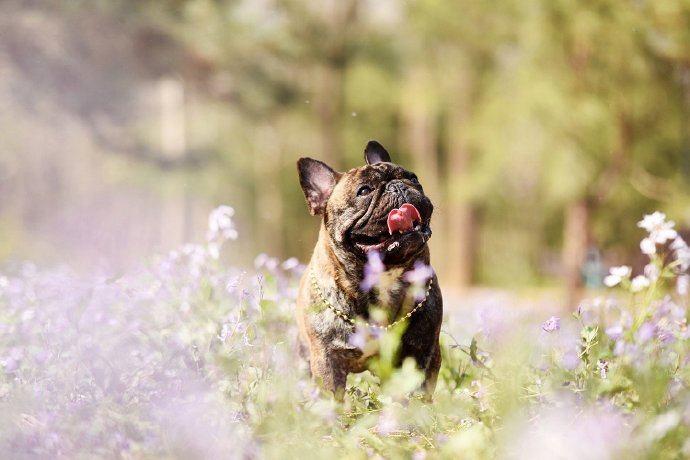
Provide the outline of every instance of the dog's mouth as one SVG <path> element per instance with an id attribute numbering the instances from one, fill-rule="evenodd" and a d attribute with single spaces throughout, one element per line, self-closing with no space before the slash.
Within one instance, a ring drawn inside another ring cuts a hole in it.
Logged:
<path id="1" fill-rule="evenodd" d="M 432 233 L 428 222 L 423 222 L 420 214 L 414 205 L 407 203 L 398 208 L 391 210 L 387 219 L 387 228 L 373 234 L 355 233 L 351 235 L 354 245 L 358 248 L 365 254 L 371 251 L 376 251 L 386 254 L 391 254 L 406 246 L 417 244 L 421 246 L 428 241 Z"/>

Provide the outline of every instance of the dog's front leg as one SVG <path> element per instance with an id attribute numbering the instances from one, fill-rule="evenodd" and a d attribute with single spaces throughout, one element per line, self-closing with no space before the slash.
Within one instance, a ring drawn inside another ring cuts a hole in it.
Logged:
<path id="1" fill-rule="evenodd" d="M 423 385 L 424 390 L 426 394 L 430 397 L 434 392 L 441 363 L 440 345 L 437 343 L 430 360 L 425 371 L 425 379 Z"/>
<path id="2" fill-rule="evenodd" d="M 310 364 L 312 375 L 319 385 L 324 389 L 332 392 L 337 400 L 342 400 L 344 397 L 344 393 L 347 376 L 347 364 L 344 358 L 333 350 L 327 351 L 322 347 L 320 349 L 312 348 Z"/>

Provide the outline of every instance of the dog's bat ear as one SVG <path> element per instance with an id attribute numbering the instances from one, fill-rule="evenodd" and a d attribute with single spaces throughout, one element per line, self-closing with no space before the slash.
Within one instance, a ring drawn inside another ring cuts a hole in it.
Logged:
<path id="1" fill-rule="evenodd" d="M 332 192 L 340 176 L 340 174 L 335 171 L 323 162 L 309 158 L 300 158 L 297 163 L 300 183 L 304 193 L 309 210 L 312 216 L 323 213 L 325 209 L 326 203 Z"/>
<path id="2" fill-rule="evenodd" d="M 367 144 L 364 151 L 367 164 L 371 165 L 372 164 L 384 162 L 391 162 L 391 158 L 389 154 L 383 146 L 378 142 L 374 140 L 370 140 Z"/>

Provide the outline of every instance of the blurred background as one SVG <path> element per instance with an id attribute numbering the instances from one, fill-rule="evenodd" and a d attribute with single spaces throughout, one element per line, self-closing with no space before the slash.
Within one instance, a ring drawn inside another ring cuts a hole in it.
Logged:
<path id="1" fill-rule="evenodd" d="M 227 264 L 250 265 L 258 253 L 306 261 L 317 236 L 318 220 L 308 215 L 294 164 L 301 155 L 318 158 L 341 170 L 362 165 L 365 142 L 376 138 L 388 148 L 395 161 L 415 171 L 436 205 L 432 259 L 444 286 L 564 287 L 571 299 L 582 285 L 596 288 L 610 265 L 634 259 L 642 233 L 634 224 L 653 209 L 666 212 L 680 230 L 690 228 L 690 0 L 508 0 L 489 2 L 482 0 L 69 0 L 1 0 L 0 15 L 0 265 L 25 258 L 46 264 L 67 263 L 87 271 L 99 267 L 122 269 L 156 252 L 203 240 L 208 212 L 221 202 L 234 207 L 241 238 L 224 254 Z"/>

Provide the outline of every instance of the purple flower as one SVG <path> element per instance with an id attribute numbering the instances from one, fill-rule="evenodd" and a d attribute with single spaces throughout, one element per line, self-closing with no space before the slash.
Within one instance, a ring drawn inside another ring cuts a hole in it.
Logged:
<path id="1" fill-rule="evenodd" d="M 594 325 L 598 320 L 598 316 L 597 312 L 601 307 L 603 303 L 603 298 L 596 298 L 591 302 L 584 302 L 578 305 L 577 309 L 577 313 L 581 322 L 585 325 Z"/>
<path id="2" fill-rule="evenodd" d="M 298 259 L 295 257 L 291 257 L 284 261 L 281 265 L 281 266 L 284 270 L 289 271 L 298 268 L 300 264 Z"/>
<path id="3" fill-rule="evenodd" d="M 560 318 L 555 316 L 551 316 L 550 318 L 545 321 L 542 325 L 542 329 L 547 332 L 549 333 L 557 331 L 560 329 Z"/>
<path id="4" fill-rule="evenodd" d="M 270 273 L 274 274 L 280 264 L 279 260 L 264 253 L 260 253 L 254 260 L 254 265 L 256 269 L 264 269 Z"/>
<path id="5" fill-rule="evenodd" d="M 379 434 L 383 435 L 387 435 L 393 432 L 398 429 L 398 425 L 397 420 L 394 413 L 389 410 L 384 410 L 379 417 L 378 424 L 377 422 L 376 430 Z"/>
<path id="6" fill-rule="evenodd" d="M 668 344 L 674 341 L 675 337 L 673 333 L 674 332 L 667 328 L 656 328 L 655 330 L 657 338 L 664 344 Z"/>
<path id="7" fill-rule="evenodd" d="M 649 341 L 649 340 L 655 336 L 657 329 L 655 325 L 649 322 L 643 323 L 635 334 L 635 339 L 638 344 L 642 345 Z"/>
<path id="8" fill-rule="evenodd" d="M 358 328 L 356 332 L 349 337 L 348 342 L 351 345 L 356 347 L 362 351 L 365 347 L 367 342 L 368 336 L 367 331 L 363 328 Z"/>
<path id="9" fill-rule="evenodd" d="M 608 378 L 607 377 L 607 373 L 609 364 L 606 360 L 599 359 L 597 363 L 597 368 L 599 369 L 601 378 L 604 379 Z"/>
<path id="10" fill-rule="evenodd" d="M 360 323 L 361 324 L 357 324 L 355 332 L 349 336 L 348 341 L 349 344 L 356 347 L 361 350 L 363 350 L 372 342 L 379 340 L 383 332 L 380 329 L 367 327 Z"/>
<path id="11" fill-rule="evenodd" d="M 424 460 L 427 458 L 427 454 L 426 451 L 421 450 L 417 450 L 413 453 L 412 458 L 414 460 Z"/>
<path id="12" fill-rule="evenodd" d="M 613 351 L 614 355 L 621 358 L 622 362 L 633 365 L 639 369 L 645 366 L 647 361 L 646 356 L 639 348 L 636 344 L 632 344 L 622 340 L 616 342 Z"/>
<path id="13" fill-rule="evenodd" d="M 574 370 L 579 366 L 580 362 L 580 358 L 577 350 L 570 350 L 564 353 L 560 361 L 560 366 L 567 370 Z"/>
<path id="14" fill-rule="evenodd" d="M 622 356 L 628 353 L 633 346 L 628 344 L 624 341 L 617 341 L 615 344 L 613 352 L 615 356 Z"/>
<path id="15" fill-rule="evenodd" d="M 299 391 L 304 398 L 314 401 L 314 400 L 318 399 L 320 393 L 320 389 L 315 385 L 311 382 L 299 381 L 297 385 Z"/>
<path id="16" fill-rule="evenodd" d="M 368 260 L 364 268 L 364 277 L 360 286 L 365 293 L 369 291 L 378 284 L 381 275 L 385 270 L 385 266 L 383 263 L 383 256 L 378 251 L 372 250 L 367 253 Z"/>
<path id="17" fill-rule="evenodd" d="M 416 261 L 412 270 L 405 273 L 404 278 L 406 281 L 416 286 L 425 286 L 428 280 L 433 277 L 434 273 L 433 269 L 429 266 L 420 261 Z"/>
<path id="18" fill-rule="evenodd" d="M 439 446 L 441 446 L 447 443 L 449 439 L 449 438 L 446 434 L 442 433 L 436 435 L 436 438 L 435 438 Z"/>
<path id="19" fill-rule="evenodd" d="M 670 296 L 665 296 L 657 306 L 654 316 L 654 321 L 658 322 L 665 321 L 674 323 L 686 320 L 686 313 L 685 308 L 675 303 Z"/>
<path id="20" fill-rule="evenodd" d="M 534 414 L 527 424 L 524 418 L 513 417 L 512 421 L 508 420 L 502 434 L 511 455 L 503 455 L 510 458 L 523 459 L 583 458 L 596 459 L 619 458 L 621 451 L 629 441 L 630 423 L 614 409 L 587 406 L 583 407 L 562 397 L 552 406 L 545 405 L 534 410 Z"/>
<path id="21" fill-rule="evenodd" d="M 619 340 L 622 337 L 623 333 L 623 328 L 621 324 L 614 324 L 614 325 L 607 328 L 605 332 L 609 337 L 611 339 L 615 341 Z"/>

